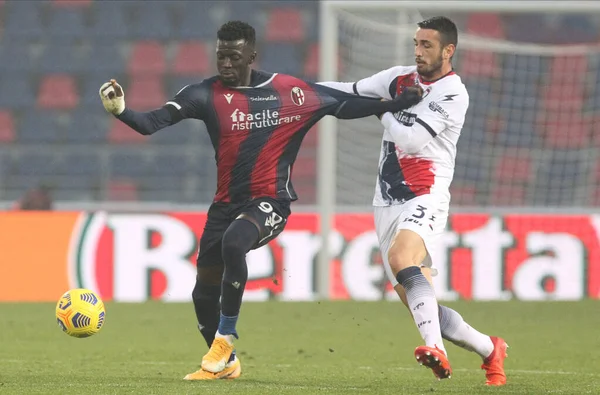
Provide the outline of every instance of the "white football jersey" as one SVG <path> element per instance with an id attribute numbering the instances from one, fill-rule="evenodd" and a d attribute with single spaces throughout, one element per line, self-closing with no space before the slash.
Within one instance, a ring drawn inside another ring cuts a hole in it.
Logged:
<path id="1" fill-rule="evenodd" d="M 417 196 L 436 193 L 442 206 L 449 205 L 450 197 L 449 187 L 453 178 L 457 144 L 464 122 L 469 103 L 468 93 L 459 76 L 452 72 L 433 82 L 421 81 L 415 66 L 396 66 L 354 83 L 344 83 L 328 82 L 322 84 L 337 89 L 365 96 L 392 99 L 398 95 L 407 87 L 418 84 L 424 89 L 423 99 L 414 106 L 395 114 L 388 113 L 383 116 L 381 121 L 385 128 L 382 141 L 377 182 L 373 206 L 389 206 L 403 203 Z"/>

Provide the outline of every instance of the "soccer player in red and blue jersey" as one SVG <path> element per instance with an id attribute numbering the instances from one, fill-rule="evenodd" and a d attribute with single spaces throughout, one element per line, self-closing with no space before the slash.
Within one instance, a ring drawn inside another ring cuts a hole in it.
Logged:
<path id="1" fill-rule="evenodd" d="M 233 341 L 238 337 L 236 326 L 248 273 L 245 257 L 250 250 L 263 246 L 282 232 L 290 214 L 290 203 L 298 198 L 290 180 L 295 160 L 304 137 L 311 127 L 327 114 L 342 119 L 353 119 L 406 109 L 420 101 L 422 90 L 411 88 L 392 100 L 386 101 L 353 95 L 286 75 L 253 70 L 252 65 L 256 57 L 254 28 L 244 22 L 232 21 L 223 25 L 217 33 L 217 62 L 218 75 L 183 88 L 161 108 L 148 112 L 137 112 L 125 106 L 123 89 L 113 80 L 102 85 L 100 95 L 105 109 L 139 133 L 149 135 L 187 118 L 199 119 L 205 122 L 214 149 L 218 176 L 217 189 L 200 242 L 197 264 L 197 276 L 192 295 L 199 328 L 211 350 L 202 359 L 201 369 L 186 376 L 186 380 L 208 380 L 239 377 L 241 370 L 240 360 L 236 357 Z"/>

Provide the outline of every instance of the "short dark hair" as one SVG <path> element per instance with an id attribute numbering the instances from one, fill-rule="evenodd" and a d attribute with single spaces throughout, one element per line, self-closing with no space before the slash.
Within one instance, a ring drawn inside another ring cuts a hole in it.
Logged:
<path id="1" fill-rule="evenodd" d="M 217 33 L 217 39 L 225 41 L 230 41 L 245 40 L 246 44 L 247 44 L 253 47 L 255 45 L 256 37 L 255 29 L 250 25 L 244 22 L 240 21 L 229 21 L 221 26 Z"/>
<path id="2" fill-rule="evenodd" d="M 449 18 L 442 16 L 436 16 L 417 23 L 418 27 L 425 29 L 429 29 L 436 30 L 440 34 L 442 46 L 444 47 L 450 44 L 457 46 L 458 40 L 458 33 L 456 25 Z"/>

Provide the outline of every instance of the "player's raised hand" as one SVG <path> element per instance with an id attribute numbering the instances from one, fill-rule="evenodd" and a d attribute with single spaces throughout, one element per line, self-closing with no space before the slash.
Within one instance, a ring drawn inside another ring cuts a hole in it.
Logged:
<path id="1" fill-rule="evenodd" d="M 100 87 L 99 94 L 103 104 L 106 111 L 115 115 L 119 115 L 124 111 L 125 107 L 124 91 L 120 85 L 113 79 L 109 80 L 111 81 L 105 83 Z"/>

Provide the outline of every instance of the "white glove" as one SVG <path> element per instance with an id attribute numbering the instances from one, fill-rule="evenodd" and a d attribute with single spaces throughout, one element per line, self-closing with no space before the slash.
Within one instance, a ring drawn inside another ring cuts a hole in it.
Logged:
<path id="1" fill-rule="evenodd" d="M 99 94 L 103 104 L 106 111 L 115 115 L 120 115 L 125 109 L 124 91 L 120 85 L 112 78 L 109 82 L 105 83 L 100 87 Z"/>

